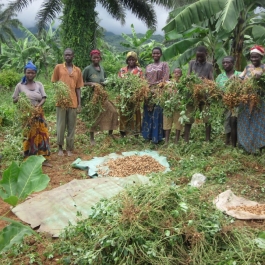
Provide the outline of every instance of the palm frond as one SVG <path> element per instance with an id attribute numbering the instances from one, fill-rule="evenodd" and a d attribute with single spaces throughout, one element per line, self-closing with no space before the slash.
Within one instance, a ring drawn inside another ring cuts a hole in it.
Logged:
<path id="1" fill-rule="evenodd" d="M 46 0 L 42 3 L 40 11 L 37 14 L 37 22 L 39 31 L 46 28 L 50 22 L 54 20 L 56 17 L 61 11 L 63 7 L 63 4 L 61 0 Z"/>
<path id="2" fill-rule="evenodd" d="M 24 8 L 29 7 L 27 6 L 33 2 L 35 1 L 33 0 L 14 0 L 16 1 L 12 1 L 8 4 L 7 8 L 7 12 L 9 12 L 13 14 L 17 12 L 19 12 L 23 10 Z"/>
<path id="3" fill-rule="evenodd" d="M 125 8 L 130 10 L 135 16 L 141 20 L 150 28 L 155 28 L 157 22 L 156 18 L 156 14 L 154 8 L 154 2 L 159 2 L 154 0 L 152 4 L 151 1 L 133 0 L 120 0 L 120 1 Z M 161 1 L 164 2 L 169 2 L 167 1 Z"/>
<path id="4" fill-rule="evenodd" d="M 122 24 L 126 23 L 125 22 L 125 9 L 123 5 L 122 1 L 116 0 L 109 1 L 105 0 L 100 0 L 96 1 L 99 2 L 103 7 L 104 8 L 108 11 L 108 13 L 112 15 L 112 17 L 116 19 L 117 20 L 121 21 Z"/>

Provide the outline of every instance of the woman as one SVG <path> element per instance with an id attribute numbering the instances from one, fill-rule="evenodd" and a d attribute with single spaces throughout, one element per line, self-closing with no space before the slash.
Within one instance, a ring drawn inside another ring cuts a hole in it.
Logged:
<path id="1" fill-rule="evenodd" d="M 109 135 L 112 135 L 113 130 L 118 129 L 118 114 L 116 109 L 112 102 L 106 100 L 103 105 L 104 111 L 100 113 L 99 117 L 96 120 L 94 124 L 90 130 L 90 139 L 91 145 L 95 145 L 94 132 L 99 129 L 100 131 L 107 130 L 109 131 Z M 96 83 L 99 84 L 104 85 L 105 77 L 105 73 L 103 67 L 99 64 L 101 60 L 101 54 L 99 50 L 92 50 L 90 54 L 92 63 L 84 69 L 83 74 L 84 85 L 92 88 L 93 89 Z"/>
<path id="2" fill-rule="evenodd" d="M 263 99 L 257 108 L 254 108 L 251 112 L 248 105 L 244 105 L 240 106 L 238 117 L 238 142 L 247 152 L 251 153 L 255 153 L 259 148 L 261 152 L 261 150 L 265 145 L 265 103 Z M 243 79 L 252 77 L 258 79 L 264 74 L 265 70 L 265 65 L 261 63 L 261 61 L 264 55 L 264 48 L 260 46 L 254 46 L 250 51 L 250 58 L 251 64 L 247 65 L 243 72 L 239 77 Z"/>
<path id="3" fill-rule="evenodd" d="M 127 133 L 131 132 L 137 135 L 140 133 L 141 127 L 141 115 L 140 108 L 139 108 L 135 110 L 135 112 L 131 114 L 133 115 L 127 116 L 125 115 L 120 112 L 120 133 L 123 138 Z M 126 77 L 126 74 L 131 73 L 131 74 L 139 76 L 141 78 L 143 77 L 143 73 L 141 68 L 139 66 L 137 55 L 135 52 L 129 52 L 128 54 L 127 52 L 126 60 L 127 66 L 120 69 L 118 76 L 122 78 Z M 136 107 L 133 105 L 129 106 L 127 107 L 133 109 Z M 134 120 L 134 116 L 135 114 L 135 118 Z"/>
<path id="4" fill-rule="evenodd" d="M 34 81 L 37 71 L 36 67 L 30 60 L 24 68 L 25 75 L 22 80 L 22 82 L 17 84 L 14 93 L 12 97 L 15 104 L 19 101 L 19 94 L 24 92 L 29 100 L 30 99 L 32 105 L 39 109 L 38 110 L 39 116 L 34 118 L 33 122 L 29 125 L 29 129 L 25 135 L 23 143 L 24 158 L 33 155 L 43 155 L 46 159 L 42 165 L 48 166 L 52 166 L 48 162 L 50 154 L 50 150 L 48 128 L 43 113 L 42 106 L 46 100 L 46 94 L 43 86 L 41 82 Z"/>
<path id="5" fill-rule="evenodd" d="M 161 141 L 164 136 L 163 131 L 163 112 L 162 108 L 158 105 L 151 104 L 147 101 L 145 101 L 144 106 L 143 120 L 142 127 L 142 133 L 143 137 L 147 140 L 151 140 L 155 144 Z M 158 84 L 169 80 L 169 65 L 165 62 L 159 62 L 162 55 L 162 51 L 160 47 L 155 47 L 152 51 L 152 56 L 154 60 L 154 63 L 150 64 L 146 67 L 146 72 L 145 76 L 150 86 L 152 92 L 155 94 L 156 86 Z"/>

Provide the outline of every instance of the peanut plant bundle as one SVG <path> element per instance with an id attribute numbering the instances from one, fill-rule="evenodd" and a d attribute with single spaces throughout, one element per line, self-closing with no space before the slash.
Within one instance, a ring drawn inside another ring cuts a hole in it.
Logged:
<path id="1" fill-rule="evenodd" d="M 23 130 L 26 130 L 27 127 L 32 125 L 36 118 L 41 117 L 39 116 L 43 114 L 41 107 L 36 107 L 32 105 L 30 100 L 26 95 L 25 93 L 20 93 L 19 95 L 19 99 L 17 105 L 17 110 L 18 118 L 20 121 L 22 125 Z"/>
<path id="2" fill-rule="evenodd" d="M 259 104 L 264 97 L 265 82 L 265 78 L 263 74 L 260 79 L 250 78 L 243 80 L 243 81 L 237 78 L 233 78 L 228 81 L 227 83 L 225 92 L 223 96 L 223 101 L 226 106 L 231 110 L 235 107 L 239 106 L 240 104 L 249 106 L 250 114 L 254 108 L 258 108 Z"/>
<path id="3" fill-rule="evenodd" d="M 70 94 L 70 89 L 64 82 L 60 81 L 53 84 L 54 86 L 54 90 L 55 94 L 54 94 L 56 105 L 61 107 L 62 108 L 68 108 L 72 107 L 72 100 Z"/>
<path id="4" fill-rule="evenodd" d="M 149 94 L 149 86 L 146 80 L 141 78 L 137 75 L 132 74 L 128 72 L 125 77 L 121 78 L 116 75 L 111 76 L 106 82 L 108 90 L 114 90 L 119 94 L 116 98 L 117 105 L 121 112 L 125 116 L 131 116 L 140 106 L 141 102 L 148 98 Z"/>
<path id="5" fill-rule="evenodd" d="M 86 124 L 88 128 L 92 127 L 95 122 L 101 113 L 105 110 L 104 108 L 104 104 L 108 99 L 108 95 L 107 91 L 105 91 L 103 86 L 100 84 L 96 84 L 95 82 L 93 89 L 89 86 L 82 88 L 81 93 L 82 111 L 81 115 L 83 120 Z"/>

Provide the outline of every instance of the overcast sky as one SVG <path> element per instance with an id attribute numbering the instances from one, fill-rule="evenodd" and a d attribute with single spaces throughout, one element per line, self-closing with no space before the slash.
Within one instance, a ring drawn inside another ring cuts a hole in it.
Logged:
<path id="1" fill-rule="evenodd" d="M 100 25 L 105 29 L 116 34 L 125 33 L 131 33 L 130 25 L 133 24 L 137 33 L 144 33 L 148 30 L 145 24 L 138 19 L 128 11 L 126 17 L 126 24 L 122 27 L 121 23 L 112 18 L 104 8 L 99 4 L 96 9 L 98 11 L 100 20 Z M 35 17 L 38 10 L 42 2 L 42 1 L 38 0 L 30 4 L 28 8 L 23 11 L 24 12 L 18 13 L 18 19 L 22 22 L 25 27 L 31 27 L 35 25 Z M 163 34 L 162 28 L 165 26 L 168 14 L 168 10 L 165 9 L 159 6 L 155 6 L 158 21 L 157 26 L 157 30 L 154 34 Z M 7 0 L 0 0 L 0 3 L 5 3 L 10 2 Z"/>

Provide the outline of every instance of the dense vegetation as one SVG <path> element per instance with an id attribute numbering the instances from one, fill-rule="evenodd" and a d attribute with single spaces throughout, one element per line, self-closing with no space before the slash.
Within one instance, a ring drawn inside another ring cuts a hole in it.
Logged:
<path id="1" fill-rule="evenodd" d="M 96 147 L 89 147 L 89 132 L 80 114 L 78 121 L 75 145 L 76 149 L 75 155 L 85 159 L 117 152 L 132 150 L 156 150 L 168 159 L 171 171 L 165 174 L 154 174 L 150 176 L 151 186 L 131 187 L 111 200 L 104 200 L 95 206 L 89 218 L 79 222 L 77 226 L 68 226 L 57 241 L 44 234 L 37 235 L 26 225 L 11 220 L 12 224 L 0 232 L 0 259 L 3 264 L 115 264 L 153 264 L 258 265 L 264 265 L 265 247 L 265 224 L 263 220 L 241 221 L 226 215 L 216 209 L 212 202 L 215 197 L 223 191 L 231 189 L 235 194 L 265 204 L 265 153 L 250 155 L 240 148 L 233 148 L 224 145 L 223 124 L 223 112 L 218 101 L 214 118 L 211 122 L 213 138 L 211 143 L 204 142 L 204 124 L 197 122 L 193 125 L 189 145 L 182 140 L 176 145 L 171 143 L 167 146 L 150 144 L 141 138 L 131 137 L 120 138 L 118 130 L 114 132 L 114 139 L 109 138 L 104 132 L 96 135 Z M 72 160 L 67 158 L 58 159 L 56 141 L 56 124 L 54 86 L 49 80 L 54 66 L 62 61 L 63 48 L 69 45 L 80 54 L 85 49 L 87 53 L 77 59 L 82 60 L 81 67 L 89 64 L 88 51 L 95 46 L 101 50 L 103 55 L 102 64 L 110 79 L 115 81 L 118 70 L 125 64 L 125 53 L 129 50 L 136 51 L 143 67 L 152 61 L 151 51 L 154 46 L 161 46 L 164 50 L 164 58 L 172 67 L 181 66 L 185 75 L 188 61 L 194 56 L 194 47 L 203 44 L 209 49 L 209 59 L 215 66 L 216 74 L 221 70 L 221 60 L 224 55 L 233 54 L 237 56 L 238 69 L 242 69 L 246 64 L 246 50 L 254 43 L 264 45 L 264 10 L 255 11 L 257 7 L 265 7 L 263 0 L 202 0 L 190 1 L 188 6 L 177 7 L 170 14 L 168 24 L 164 27 L 166 44 L 161 36 L 154 36 L 152 28 L 144 34 L 136 34 L 132 24 L 132 34 L 119 36 L 106 32 L 104 39 L 102 30 L 98 25 L 94 8 L 82 10 L 79 0 L 72 7 L 73 1 L 64 1 L 63 26 L 55 30 L 52 24 L 47 28 L 42 27 L 40 32 L 24 29 L 11 11 L 3 11 L 1 6 L 0 33 L 0 152 L 1 156 L 0 165 L 1 185 L 6 185 L 12 172 L 20 172 L 21 168 L 31 168 L 30 163 L 37 164 L 39 169 L 35 177 L 41 183 L 37 189 L 26 190 L 19 198 L 13 194 L 11 189 L 9 195 L 4 195 L 1 188 L 0 194 L 4 200 L 14 206 L 25 199 L 31 192 L 55 188 L 72 180 L 88 178 L 84 172 L 71 169 Z M 39 69 L 36 79 L 44 84 L 47 95 L 44 110 L 49 126 L 52 156 L 54 169 L 44 169 L 44 175 L 41 170 L 41 160 L 29 160 L 29 164 L 22 163 L 22 130 L 18 118 L 26 113 L 18 113 L 18 108 L 12 102 L 12 95 L 15 86 L 23 75 L 23 68 L 29 56 Z M 75 22 L 80 12 L 84 12 L 89 16 L 94 16 L 89 22 L 94 23 L 93 29 L 83 43 L 76 44 L 80 39 L 73 33 L 85 34 L 80 26 L 87 21 L 80 19 L 77 29 Z M 193 174 L 198 172 L 204 174 L 208 181 L 199 189 L 188 186 Z M 5 202 L 1 202 L 0 215 L 14 218 Z M 109 87 L 108 97 L 115 101 L 119 91 Z M 18 6 L 13 6 L 14 10 L 21 9 L 32 1 L 17 1 Z M 24 37 L 19 37 L 12 31 L 14 26 L 19 26 Z M 112 14 L 119 6 L 106 5 L 107 10 Z M 148 3 L 164 3 L 169 5 L 171 1 L 148 1 Z M 69 36 L 64 34 L 70 24 L 73 27 Z M 145 21 L 151 25 L 154 21 L 151 14 Z M 204 10 L 208 17 L 191 15 L 200 14 L 200 10 Z M 124 19 L 124 11 L 120 8 L 119 19 Z M 20 174 L 17 174 L 13 180 L 16 186 Z M 8 225 L 0 217 L 1 227 Z M 45 11 L 40 22 L 45 24 Z M 52 18 L 58 10 L 53 8 Z M 179 6 L 187 1 L 178 1 Z M 51 180 L 49 185 L 46 173 Z M 12 245 L 12 238 L 17 244 Z M 108 1 L 115 4 L 119 1 Z M 56 1 L 60 6 L 62 1 Z M 120 1 L 122 5 L 127 1 Z"/>

